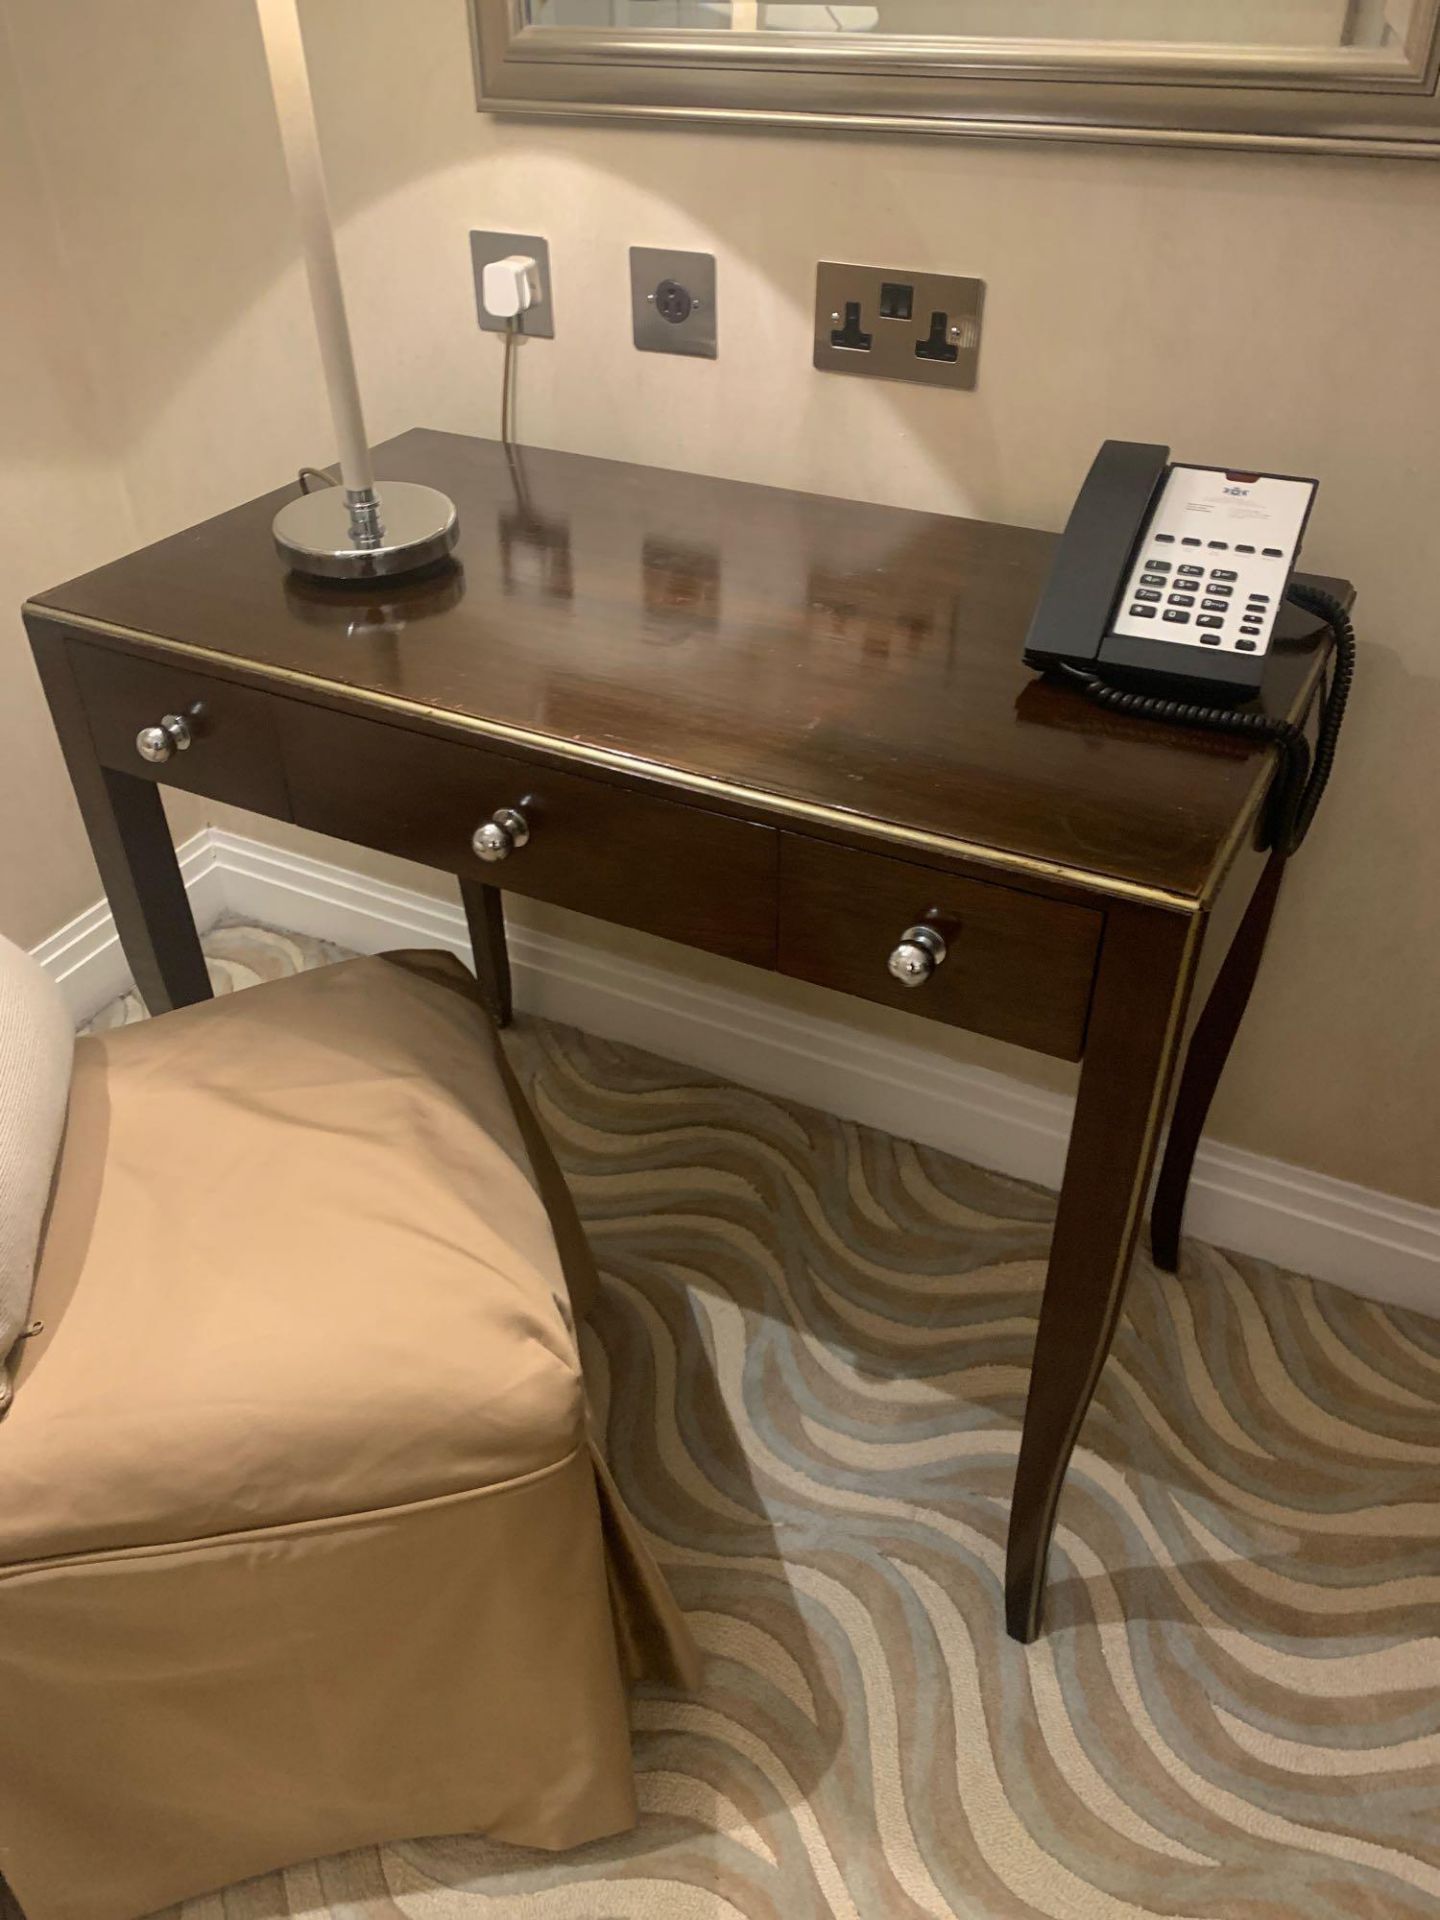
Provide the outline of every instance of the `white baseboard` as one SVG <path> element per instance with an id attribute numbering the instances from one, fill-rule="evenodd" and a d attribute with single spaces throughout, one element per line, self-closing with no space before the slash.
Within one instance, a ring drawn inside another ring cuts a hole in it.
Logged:
<path id="1" fill-rule="evenodd" d="M 131 975 L 108 903 L 102 898 L 31 951 L 61 988 L 78 1025 L 131 988 Z M 205 931 L 226 911 L 225 881 L 216 834 L 207 828 L 191 837 L 176 851 L 196 922 Z"/>
<path id="2" fill-rule="evenodd" d="M 525 1009 L 944 1150 L 987 1167 L 1053 1188 L 1060 1184 L 1073 1101 L 994 1073 L 937 1059 L 922 1042 L 880 1042 L 830 1014 L 783 1011 L 744 991 L 691 985 L 662 968 L 617 958 L 572 941 L 515 927 L 510 946 L 517 1004 Z M 1207 1140 L 1197 1157 L 1186 1221 L 1188 1233 L 1389 1303 L 1440 1314 L 1440 1211 Z M 466 923 L 460 907 L 218 829 L 207 829 L 180 848 L 181 867 L 202 929 L 223 912 L 370 952 L 409 943 L 444 947 L 470 960 Z M 83 1019 L 129 984 L 107 907 L 94 907 L 35 950 Z"/>

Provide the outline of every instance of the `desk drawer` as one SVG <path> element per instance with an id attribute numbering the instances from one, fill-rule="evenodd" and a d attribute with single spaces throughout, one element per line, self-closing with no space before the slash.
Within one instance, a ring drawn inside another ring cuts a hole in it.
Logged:
<path id="1" fill-rule="evenodd" d="M 1010 887 L 958 878 L 933 869 L 786 834 L 782 835 L 779 970 L 788 975 L 996 1037 L 1048 1054 L 1073 1059 L 1081 1053 L 1103 918 L 1101 912 L 1048 899 Z M 908 988 L 888 973 L 887 959 L 907 929 L 930 918 L 948 943 L 946 958 L 922 985 Z"/>
<path id="2" fill-rule="evenodd" d="M 774 966 L 777 839 L 775 831 L 620 787 L 401 728 L 287 700 L 279 703 L 284 754 L 297 822 L 332 835 L 371 845 L 433 867 L 755 964 Z M 484 864 L 471 850 L 471 835 L 498 810 L 514 808 L 524 816 L 531 837 L 502 861 Z"/>
<path id="3" fill-rule="evenodd" d="M 108 649 L 72 642 L 68 652 L 99 759 L 108 767 L 285 819 L 289 813 L 272 699 L 264 693 L 195 673 L 182 663 L 154 661 Z M 190 723 L 191 743 L 161 763 L 148 762 L 137 749 L 137 734 L 171 714 L 183 716 Z"/>

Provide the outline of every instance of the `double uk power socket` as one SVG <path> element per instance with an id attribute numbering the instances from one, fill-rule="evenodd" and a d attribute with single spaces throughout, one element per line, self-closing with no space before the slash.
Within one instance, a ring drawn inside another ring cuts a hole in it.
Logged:
<path id="1" fill-rule="evenodd" d="M 821 370 L 972 390 L 977 382 L 985 283 L 975 278 L 822 261 L 817 270 L 813 364 Z"/>

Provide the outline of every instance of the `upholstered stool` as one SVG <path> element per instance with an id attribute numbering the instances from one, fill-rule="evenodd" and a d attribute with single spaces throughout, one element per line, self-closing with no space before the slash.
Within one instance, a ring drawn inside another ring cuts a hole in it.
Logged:
<path id="1" fill-rule="evenodd" d="M 76 1043 L 66 1125 L 23 1338 L 12 1356 L 13 1399 L 0 1424 L 0 1866 L 30 1920 L 123 1920 L 281 1864 L 393 1837 L 467 1830 L 537 1847 L 564 1848 L 634 1823 L 625 1683 L 640 1673 L 684 1685 L 694 1654 L 663 1581 L 591 1448 L 574 1323 L 594 1284 L 589 1255 L 563 1183 L 461 965 L 440 954 L 349 961 Z"/>

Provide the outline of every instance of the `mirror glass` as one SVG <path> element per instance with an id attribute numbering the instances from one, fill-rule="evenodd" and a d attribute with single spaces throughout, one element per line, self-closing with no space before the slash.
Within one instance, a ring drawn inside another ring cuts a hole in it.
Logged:
<path id="1" fill-rule="evenodd" d="M 871 0 L 870 5 L 841 0 L 821 4 L 806 0 L 525 0 L 529 24 L 539 27 L 761 32 L 808 36 L 863 35 L 947 39 L 1029 40 L 1065 43 L 1284 49 L 1336 52 L 1404 51 L 1425 0 Z"/>

